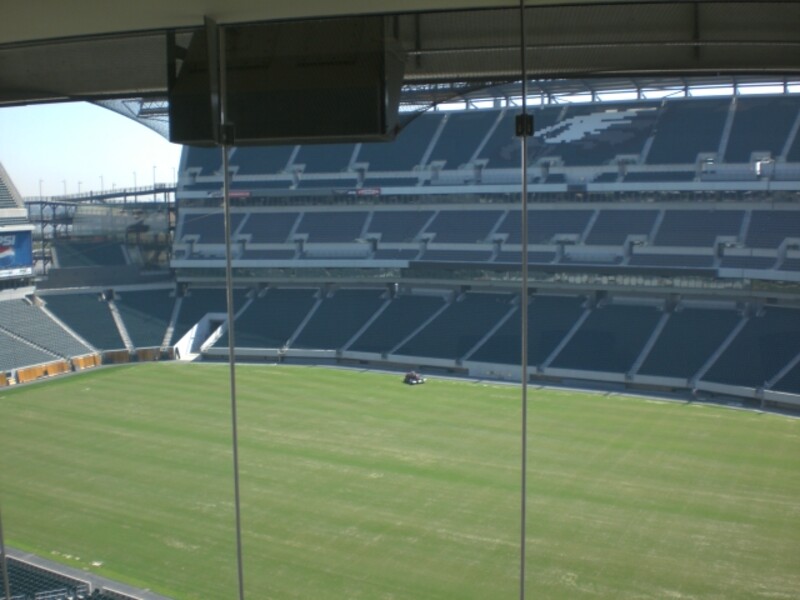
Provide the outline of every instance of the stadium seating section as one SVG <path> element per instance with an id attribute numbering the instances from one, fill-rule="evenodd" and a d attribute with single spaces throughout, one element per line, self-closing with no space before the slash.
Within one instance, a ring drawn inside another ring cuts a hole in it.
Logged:
<path id="1" fill-rule="evenodd" d="M 15 600 L 25 600 L 50 599 L 54 600 L 81 599 L 96 599 L 103 597 L 98 594 L 90 594 L 89 587 L 86 583 L 49 571 L 44 570 L 9 557 L 6 564 L 7 568 L 10 597 Z"/>
<path id="2" fill-rule="evenodd" d="M 49 295 L 44 297 L 47 308 L 61 320 L 69 324 L 72 329 L 96 348 L 101 350 L 124 349 L 125 344 L 120 335 L 107 301 L 103 300 L 98 293 L 90 294 Z"/>

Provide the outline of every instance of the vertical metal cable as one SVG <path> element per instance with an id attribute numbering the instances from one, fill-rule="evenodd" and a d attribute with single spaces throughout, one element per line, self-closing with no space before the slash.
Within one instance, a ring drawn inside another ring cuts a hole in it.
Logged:
<path id="1" fill-rule="evenodd" d="M 519 595 L 520 600 L 525 599 L 525 590 L 527 495 L 527 419 L 528 399 L 527 395 L 528 385 L 528 187 L 527 183 L 528 153 L 528 134 L 524 126 L 521 137 L 521 169 L 522 175 L 521 196 L 521 241 L 522 247 L 521 266 L 522 270 L 521 309 L 521 402 L 522 406 L 521 425 L 521 481 L 520 536 Z M 521 78 L 522 88 L 522 121 L 527 122 L 527 72 L 526 49 L 525 0 L 520 0 L 519 5 Z"/>
<path id="2" fill-rule="evenodd" d="M 237 560 L 238 592 L 239 600 L 244 600 L 243 554 L 242 547 L 240 497 L 238 444 L 238 426 L 236 393 L 234 303 L 233 289 L 231 225 L 230 202 L 229 139 L 227 123 L 227 97 L 225 27 L 220 27 L 218 44 L 219 60 L 219 83 L 220 129 L 222 141 L 223 191 L 224 219 L 226 254 L 226 286 L 230 387 L 234 488 L 235 521 Z"/>
<path id="3" fill-rule="evenodd" d="M 8 577 L 7 562 L 3 530 L 2 518 L 2 514 L 0 510 L 0 567 L 4 585 L 4 592 L 5 600 L 11 600 L 10 589 L 10 585 Z"/>

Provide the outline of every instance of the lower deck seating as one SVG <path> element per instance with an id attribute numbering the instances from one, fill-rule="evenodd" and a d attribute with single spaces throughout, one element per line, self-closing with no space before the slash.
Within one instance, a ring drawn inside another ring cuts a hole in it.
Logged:
<path id="1" fill-rule="evenodd" d="M 761 314 L 750 317 L 747 323 L 730 345 L 702 378 L 706 381 L 755 388 L 760 388 L 776 376 L 800 351 L 800 310 L 776 307 L 766 307 Z"/>
<path id="2" fill-rule="evenodd" d="M 647 375 L 688 379 L 694 376 L 733 330 L 741 318 L 737 311 L 706 308 L 685 308 L 670 315 L 668 322 L 638 372 L 643 375 Z"/>
<path id="3" fill-rule="evenodd" d="M 500 320 L 512 307 L 511 303 L 513 295 L 507 294 L 469 293 L 453 302 L 422 331 L 396 351 L 400 355 L 416 355 L 457 360 L 469 352 Z"/>
<path id="4" fill-rule="evenodd" d="M 647 306 L 612 305 L 595 308 L 590 315 L 550 365 L 555 368 L 620 373 L 627 373 L 633 365 L 653 331 L 662 313 L 654 308 Z"/>
<path id="5" fill-rule="evenodd" d="M 34 346 L 60 357 L 66 358 L 86 354 L 93 351 L 77 339 L 56 322 L 38 306 L 26 300 L 16 300 L 0 301 L 0 327 L 26 340 Z M 92 314 L 80 315 L 91 324 Z"/>
<path id="6" fill-rule="evenodd" d="M 72 329 L 96 348 L 104 350 L 121 349 L 125 348 L 125 344 L 122 339 L 107 302 L 96 293 L 88 294 L 51 295 L 44 297 L 47 308 Z"/>

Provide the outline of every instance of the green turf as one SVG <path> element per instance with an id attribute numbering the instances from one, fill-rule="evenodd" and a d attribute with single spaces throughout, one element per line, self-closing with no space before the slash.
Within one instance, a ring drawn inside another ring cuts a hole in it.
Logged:
<path id="1" fill-rule="evenodd" d="M 303 367 L 242 366 L 238 368 L 245 573 L 247 598 L 486 599 L 517 597 L 519 498 L 519 393 L 515 388 L 440 380 L 416 387 L 402 386 L 398 376 Z M 780 416 L 704 406 L 534 389 L 530 396 L 529 506 L 527 589 L 530 598 L 796 598 L 800 585 L 800 421 Z M 221 365 L 151 364 L 108 369 L 12 390 L 0 390 L 0 495 L 8 544 L 181 599 L 234 599 L 236 580 L 227 368 Z"/>

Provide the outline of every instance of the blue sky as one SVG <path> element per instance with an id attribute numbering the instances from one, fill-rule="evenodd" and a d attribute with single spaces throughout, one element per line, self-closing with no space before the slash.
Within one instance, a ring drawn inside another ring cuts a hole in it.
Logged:
<path id="1" fill-rule="evenodd" d="M 85 103 L 64 103 L 58 104 L 5 108 L 0 108 L 0 161 L 23 196 L 39 196 L 40 179 L 43 195 L 63 195 L 65 187 L 70 194 L 80 191 L 100 190 L 101 182 L 105 189 L 134 186 L 134 177 L 139 186 L 153 184 L 154 166 L 157 183 L 172 182 L 179 164 L 181 146 L 172 144 L 156 133 L 142 125 L 106 109 Z"/>

